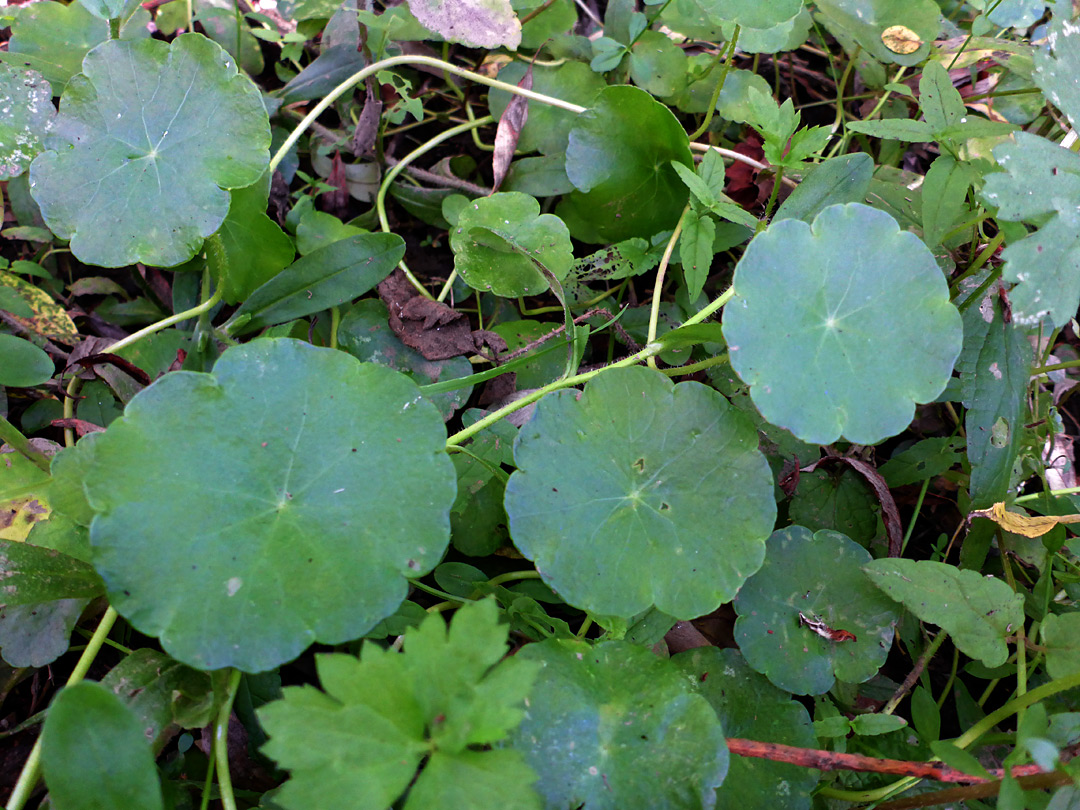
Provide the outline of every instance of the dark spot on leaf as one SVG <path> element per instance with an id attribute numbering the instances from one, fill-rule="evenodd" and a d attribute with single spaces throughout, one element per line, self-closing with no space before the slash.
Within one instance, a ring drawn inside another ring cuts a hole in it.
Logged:
<path id="1" fill-rule="evenodd" d="M 638 472 L 643 473 L 645 464 L 644 458 L 638 458 L 632 465 Z"/>
<path id="2" fill-rule="evenodd" d="M 670 511 L 671 506 L 667 503 L 662 503 L 660 509 L 661 512 Z"/>

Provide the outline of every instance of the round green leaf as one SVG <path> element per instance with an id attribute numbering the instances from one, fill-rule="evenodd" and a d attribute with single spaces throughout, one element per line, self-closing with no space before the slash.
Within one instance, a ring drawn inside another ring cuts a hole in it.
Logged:
<path id="1" fill-rule="evenodd" d="M 912 419 L 915 404 L 933 401 L 946 386 L 962 344 L 961 316 L 950 302 L 947 284 L 930 251 L 913 233 L 902 232 L 889 214 L 854 203 L 826 207 L 810 225 L 795 219 L 777 221 L 751 242 L 735 271 L 735 295 L 724 311 L 724 328 L 733 368 L 751 387 L 752 399 L 767 421 L 786 428 L 805 441 L 826 445 L 843 436 L 854 443 L 872 444 L 902 431 Z"/>
<path id="2" fill-rule="evenodd" d="M 84 681 L 64 688 L 50 705 L 41 738 L 41 762 L 52 805 L 57 810 L 102 810 L 106 808 L 138 808 L 142 810 L 156 810 L 163 807 L 162 796 L 150 744 L 136 715 L 107 688 L 97 683 Z"/>
<path id="3" fill-rule="evenodd" d="M 744 27 L 758 29 L 768 29 L 787 21 L 796 16 L 802 8 L 803 0 L 771 0 L 765 3 L 758 0 L 714 0 L 708 4 L 711 19 L 726 22 L 732 22 Z"/>
<path id="4" fill-rule="evenodd" d="M 16 68 L 0 62 L 0 109 L 3 113 L 0 123 L 0 180 L 9 180 L 21 174 L 40 150 L 43 137 L 50 131 L 55 110 L 52 104 L 52 92 L 50 84 L 37 71 Z"/>
<path id="5" fill-rule="evenodd" d="M 538 151 L 546 155 L 557 155 L 562 158 L 566 150 L 570 131 L 578 120 L 577 114 L 538 102 L 528 102 L 528 117 L 521 130 L 516 150 L 522 153 Z M 594 72 L 585 63 L 570 61 L 556 67 L 534 66 L 532 90 L 581 105 L 590 105 L 606 86 L 602 76 Z M 501 118 L 511 98 L 510 92 L 493 87 L 489 92 L 488 101 L 492 115 Z M 523 78 L 528 67 L 525 62 L 513 61 L 500 70 L 498 80 L 516 85 Z"/>
<path id="6" fill-rule="evenodd" d="M 814 531 L 828 529 L 839 531 L 865 547 L 875 538 L 878 522 L 877 501 L 863 477 L 845 467 L 826 469 L 819 469 L 800 475 L 797 489 L 791 499 L 788 515 L 791 522 Z"/>
<path id="7" fill-rule="evenodd" d="M 540 205 L 532 196 L 518 192 L 501 192 L 471 202 L 461 210 L 456 226 L 450 231 L 450 243 L 455 255 L 455 268 L 464 281 L 476 290 L 485 290 L 506 298 L 541 294 L 549 288 L 549 278 L 537 265 L 541 265 L 560 282 L 565 277 L 574 261 L 569 232 L 565 224 L 554 214 L 540 214 Z"/>
<path id="8" fill-rule="evenodd" d="M 941 7 L 932 0 L 816 0 L 815 7 L 816 14 L 825 27 L 840 38 L 852 39 L 869 54 L 881 62 L 910 66 L 925 62 L 931 45 L 941 31 Z M 902 25 L 915 33 L 923 44 L 912 53 L 902 54 L 889 49 L 883 42 L 882 33 L 893 25 Z"/>
<path id="9" fill-rule="evenodd" d="M 535 562 L 545 581 L 569 603 L 599 614 L 630 617 L 652 606 L 675 617 L 686 619 L 706 614 L 730 599 L 762 562 L 765 542 L 775 520 L 772 477 L 752 424 L 713 389 L 691 381 L 673 385 L 666 376 L 640 366 L 607 371 L 590 381 L 583 392 L 559 391 L 540 400 L 535 416 L 519 431 L 513 451 L 518 469 L 509 479 L 505 503 L 514 542 L 524 555 Z"/>
<path id="10" fill-rule="evenodd" d="M 737 650 L 703 646 L 677 655 L 670 659 L 692 677 L 692 681 L 717 713 L 726 736 L 807 748 L 817 747 L 817 740 L 809 715 L 804 707 L 752 669 Z M 820 777 L 816 770 L 770 760 L 737 756 L 733 758 L 723 785 L 716 792 L 719 807 L 738 807 L 742 810 L 810 810 L 811 792 Z"/>
<path id="11" fill-rule="evenodd" d="M 83 63 L 83 74 L 72 79 L 63 95 L 55 130 L 71 147 L 38 155 L 30 168 L 30 187 L 48 227 L 57 235 L 71 240 L 72 251 L 84 262 L 105 266 L 123 266 L 139 261 L 158 266 L 174 266 L 191 258 L 209 235 L 219 228 L 228 212 L 231 197 L 226 189 L 248 186 L 259 179 L 268 164 L 270 136 L 267 115 L 257 89 L 246 76 L 240 75 L 230 55 L 200 34 L 184 34 L 169 44 L 155 40 L 132 42 L 109 40 L 89 53 Z"/>
<path id="12" fill-rule="evenodd" d="M 260 340 L 225 351 L 211 374 L 176 371 L 143 390 L 93 446 L 94 462 L 86 477 L 87 497 L 97 514 L 91 528 L 95 567 L 105 580 L 112 605 L 140 631 L 159 637 L 169 655 L 203 670 L 232 666 L 250 672 L 268 670 L 294 657 L 315 640 L 335 644 L 358 637 L 395 610 L 407 593 L 406 578 L 431 571 L 448 544 L 450 506 L 455 496 L 455 472 L 444 451 L 445 433 L 441 417 L 406 377 L 376 364 L 363 364 L 344 353 L 284 338 Z"/>
<path id="13" fill-rule="evenodd" d="M 638 87 L 612 86 L 600 93 L 593 107 L 579 116 L 570 134 L 566 157 L 567 176 L 578 191 L 571 195 L 568 203 L 575 216 L 589 226 L 602 241 L 615 242 L 637 236 L 644 237 L 675 226 L 688 197 L 687 189 L 670 165 L 672 160 L 693 168 L 687 134 L 670 110 Z"/>
<path id="14" fill-rule="evenodd" d="M 1080 670 L 1080 613 L 1073 612 L 1058 615 L 1052 614 L 1046 616 L 1041 627 L 1042 638 L 1046 651 L 1046 663 L 1048 674 L 1055 679 L 1067 677 Z"/>
<path id="15" fill-rule="evenodd" d="M 721 726 L 714 711 L 676 667 L 640 646 L 618 640 L 591 646 L 583 642 L 551 640 L 524 647 L 516 657 L 539 662 L 543 666 L 528 699 L 525 721 L 511 734 L 510 741 L 540 777 L 535 786 L 549 810 L 586 806 L 590 810 L 712 808 L 715 803 L 714 789 L 723 782 L 729 757 Z"/>
<path id="16" fill-rule="evenodd" d="M 54 363 L 46 352 L 27 340 L 8 334 L 0 334 L 0 386 L 27 387 L 35 386 L 51 378 L 54 372 Z"/>
<path id="17" fill-rule="evenodd" d="M 829 690 L 837 679 L 850 683 L 861 683 L 873 677 L 886 659 L 892 641 L 897 613 L 895 604 L 882 594 L 861 569 L 871 559 L 868 552 L 841 533 L 825 530 L 814 533 L 798 525 L 775 532 L 768 540 L 766 558 L 761 570 L 747 581 L 734 602 L 739 617 L 735 626 L 735 638 L 748 663 L 782 689 L 798 694 L 823 694 Z M 823 637 L 801 622 L 800 613 L 809 621 L 822 621 L 828 629 L 855 634 L 855 640 L 834 641 Z"/>

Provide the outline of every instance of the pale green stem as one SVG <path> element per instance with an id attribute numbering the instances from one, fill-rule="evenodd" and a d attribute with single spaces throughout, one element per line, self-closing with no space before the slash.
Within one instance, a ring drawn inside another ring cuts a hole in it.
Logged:
<path id="1" fill-rule="evenodd" d="M 1080 494 L 1080 487 L 1073 487 L 1056 490 L 1050 490 L 1049 494 L 1054 497 L 1058 497 L 1075 494 Z M 1013 503 L 1020 503 L 1038 499 L 1046 495 L 1046 492 L 1039 492 L 1017 497 Z"/>
<path id="2" fill-rule="evenodd" d="M 0 441 L 5 442 L 46 473 L 50 472 L 50 461 L 45 455 L 34 449 L 27 438 L 11 423 L 0 414 Z"/>
<path id="3" fill-rule="evenodd" d="M 486 116 L 449 129 L 442 132 L 405 156 L 388 171 L 381 184 L 375 200 L 376 209 L 382 230 L 389 233 L 390 229 L 385 207 L 385 199 L 391 185 L 398 175 L 413 162 L 443 142 L 465 132 L 493 122 L 493 116 Z M 430 299 L 432 296 L 402 261 L 398 265 L 412 284 L 421 294 Z"/>
<path id="4" fill-rule="evenodd" d="M 704 321 L 728 303 L 735 293 L 733 287 L 729 287 L 728 289 L 700 311 L 686 320 L 682 325 L 684 326 L 693 325 Z"/>
<path id="5" fill-rule="evenodd" d="M 571 112 L 580 113 L 585 111 L 585 107 L 490 78 L 432 57 L 404 55 L 382 60 L 362 69 L 339 84 L 310 111 L 286 139 L 270 161 L 269 169 L 272 173 L 299 138 L 324 111 L 332 105 L 335 100 L 355 86 L 378 72 L 399 65 L 424 65 L 440 69 L 450 74 L 462 77 L 477 83 L 496 88 Z"/>
<path id="6" fill-rule="evenodd" d="M 241 671 L 235 669 L 230 673 L 226 692 L 215 723 L 213 745 L 215 757 L 220 798 L 223 810 L 238 810 L 233 792 L 228 756 L 228 733 L 229 723 L 232 707 L 241 677 Z"/>
<path id="7" fill-rule="evenodd" d="M 40 735 L 24 765 L 6 806 L 6 810 L 23 810 L 39 778 L 41 765 L 41 740 Z M 104 613 L 94 634 L 89 641 L 65 685 L 70 686 L 82 680 L 95 659 L 118 616 L 117 612 L 110 606 Z"/>
<path id="8" fill-rule="evenodd" d="M 715 111 L 716 105 L 725 83 L 735 56 L 736 47 L 741 30 L 740 26 L 736 25 L 727 53 L 723 69 L 711 96 L 704 121 L 700 127 L 688 137 L 692 142 L 707 132 Z"/>
<path id="9" fill-rule="evenodd" d="M 454 283 L 457 277 L 457 272 L 455 268 L 448 277 L 436 299 L 439 302 L 444 302 L 451 291 Z"/>
<path id="10" fill-rule="evenodd" d="M 647 336 L 647 343 L 652 343 L 656 340 L 662 291 L 667 269 L 669 265 L 672 253 L 682 231 L 683 224 L 686 214 L 691 210 L 688 204 L 684 209 L 676 226 L 667 244 L 658 267 L 655 280 Z M 656 356 L 650 356 L 647 361 L 649 367 L 656 369 Z"/>
<path id="11" fill-rule="evenodd" d="M 668 376 L 681 376 L 695 373 L 723 363 L 728 361 L 728 354 L 725 352 L 717 356 L 682 366 L 662 369 L 659 371 Z"/>

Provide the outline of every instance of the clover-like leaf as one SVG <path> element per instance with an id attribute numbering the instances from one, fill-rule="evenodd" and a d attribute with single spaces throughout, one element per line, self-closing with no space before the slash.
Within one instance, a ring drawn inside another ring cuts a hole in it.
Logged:
<path id="1" fill-rule="evenodd" d="M 487 197 L 473 200 L 461 210 L 457 224 L 450 232 L 450 242 L 455 255 L 455 268 L 465 282 L 475 289 L 490 291 L 499 296 L 514 297 L 541 294 L 549 288 L 550 281 L 539 265 L 561 282 L 575 261 L 567 227 L 556 215 L 540 213 L 540 205 L 532 196 L 518 192 L 500 192 Z"/>
<path id="2" fill-rule="evenodd" d="M 726 736 L 807 748 L 817 747 L 817 740 L 807 709 L 752 669 L 737 650 L 702 647 L 674 655 L 671 660 L 685 672 L 717 713 Z M 816 770 L 766 759 L 737 756 L 731 759 L 729 770 L 723 784 L 717 791 L 717 800 L 720 807 L 738 807 L 742 810 L 810 810 L 811 793 L 819 778 Z"/>
<path id="3" fill-rule="evenodd" d="M 55 111 L 52 102 L 52 91 L 49 83 L 37 71 L 17 68 L 0 62 L 0 111 L 4 111 L 0 123 L 0 180 L 9 180 L 21 174 L 42 148 L 42 141 L 51 129 Z"/>
<path id="4" fill-rule="evenodd" d="M 226 218 L 231 200 L 227 189 L 247 186 L 258 180 L 268 166 L 270 135 L 267 115 L 257 88 L 238 71 L 233 60 L 224 50 L 200 34 L 184 34 L 169 44 L 156 40 L 133 42 L 109 40 L 89 53 L 83 63 L 83 74 L 72 79 L 63 95 L 55 130 L 70 146 L 38 155 L 30 167 L 30 189 L 50 230 L 71 242 L 72 252 L 84 262 L 113 267 L 139 262 L 168 267 L 187 261 Z"/>
<path id="5" fill-rule="evenodd" d="M 1009 294 L 1014 322 L 1032 326 L 1045 318 L 1055 326 L 1063 326 L 1075 315 L 1080 297 L 1080 216 L 1075 207 L 1080 195 L 1080 158 L 1071 151 L 1030 133 L 1020 132 L 1015 135 L 1016 142 L 1003 144 L 994 150 L 994 156 L 1006 172 L 987 175 L 982 195 L 989 203 L 998 207 L 998 218 L 1009 221 L 1037 221 L 1042 227 L 1025 237 L 1008 245 L 1001 255 L 1005 260 L 1004 279 L 1018 283 Z"/>
<path id="6" fill-rule="evenodd" d="M 722 783 L 728 768 L 729 755 L 718 716 L 676 667 L 641 646 L 622 641 L 610 641 L 591 646 L 583 642 L 552 640 L 526 646 L 515 657 L 542 664 L 538 680 L 530 693 L 526 718 L 511 736 L 511 742 L 540 777 L 536 786 L 549 810 L 584 807 L 594 810 L 713 808 L 716 799 L 714 789 Z"/>
<path id="7" fill-rule="evenodd" d="M 935 624 L 949 633 L 958 650 L 990 667 L 1000 666 L 1008 659 L 1008 649 L 1005 638 L 1022 626 L 1024 620 L 1023 595 L 1014 592 L 1005 582 L 977 572 L 930 560 L 878 559 L 867 564 L 863 569 L 874 584 L 925 622 Z"/>
<path id="8" fill-rule="evenodd" d="M 675 226 L 688 197 L 687 189 L 669 164 L 673 160 L 694 168 L 686 133 L 670 110 L 641 89 L 627 86 L 612 86 L 602 91 L 591 108 L 579 116 L 570 134 L 566 157 L 566 174 L 577 190 L 561 208 L 567 207 L 604 242 L 615 242 L 633 237 L 645 237 Z"/>
<path id="9" fill-rule="evenodd" d="M 764 566 L 743 586 L 734 603 L 739 616 L 735 628 L 735 638 L 748 663 L 779 687 L 797 694 L 824 694 L 838 679 L 848 683 L 861 683 L 873 677 L 885 661 L 891 645 L 897 613 L 895 604 L 877 590 L 861 568 L 872 559 L 867 551 L 844 535 L 827 529 L 813 533 L 799 525 L 776 531 L 769 539 Z"/>
<path id="10" fill-rule="evenodd" d="M 456 476 L 444 452 L 445 432 L 441 417 L 404 375 L 339 352 L 288 339 L 264 339 L 225 351 L 211 374 L 178 372 L 166 375 L 132 399 L 125 412 L 92 446 L 93 461 L 84 482 L 91 507 L 97 512 L 91 527 L 95 566 L 105 580 L 112 605 L 142 632 L 159 637 L 166 652 L 201 670 L 233 666 L 249 672 L 267 670 L 293 658 L 315 640 L 338 643 L 358 637 L 396 609 L 408 591 L 405 578 L 431 571 L 447 547 Z"/>
<path id="11" fill-rule="evenodd" d="M 950 302 L 947 284 L 930 251 L 914 234 L 901 231 L 892 216 L 861 204 L 852 203 L 825 208 L 810 225 L 793 218 L 776 222 L 752 241 L 737 267 L 733 284 L 736 294 L 724 311 L 724 328 L 733 368 L 750 387 L 754 403 L 769 422 L 787 429 L 803 440 L 826 445 L 843 436 L 853 442 L 872 444 L 902 431 L 913 417 L 915 404 L 933 401 L 945 387 L 962 346 L 961 316 Z"/>
<path id="12" fill-rule="evenodd" d="M 705 614 L 732 598 L 741 585 L 762 563 L 765 542 L 775 519 L 772 478 L 752 424 L 713 389 L 691 381 L 676 385 L 657 371 L 636 367 L 606 371 L 588 383 L 584 392 L 560 391 L 539 401 L 535 415 L 520 431 L 513 450 L 518 469 L 509 480 L 505 502 L 515 545 L 536 564 L 543 577 L 567 602 L 596 613 L 629 617 L 653 607 L 683 620 Z"/>
<path id="13" fill-rule="evenodd" d="M 275 803 L 291 810 L 338 807 L 384 810 L 408 789 L 405 810 L 422 810 L 438 807 L 478 810 L 497 806 L 520 810 L 537 810 L 539 798 L 526 787 L 536 778 L 516 750 L 475 751 L 467 746 L 495 743 L 522 720 L 524 700 L 539 668 L 519 655 L 500 662 L 506 652 L 507 626 L 499 626 L 496 605 L 490 600 L 460 608 L 448 629 L 440 616 L 430 614 L 420 626 L 406 629 L 403 655 L 366 642 L 360 659 L 344 654 L 319 655 L 315 662 L 324 693 L 309 686 L 285 688 L 283 698 L 260 709 L 259 718 L 271 738 L 262 751 L 291 771 L 291 777 L 275 797 Z M 426 755 L 428 759 L 418 777 L 417 769 Z M 334 743 L 311 745 L 314 738 Z"/>
<path id="14" fill-rule="evenodd" d="M 460 43 L 473 48 L 491 48 L 505 47 L 515 51 L 521 41 L 521 25 L 509 0 L 408 0 L 409 9 L 420 23 L 448 41 Z"/>

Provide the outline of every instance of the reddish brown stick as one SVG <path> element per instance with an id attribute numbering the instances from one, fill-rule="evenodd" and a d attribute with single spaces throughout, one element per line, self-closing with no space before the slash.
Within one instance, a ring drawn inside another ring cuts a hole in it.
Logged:
<path id="1" fill-rule="evenodd" d="M 982 777 L 973 776 L 942 764 L 934 763 L 875 758 L 863 755 L 804 748 L 730 737 L 726 741 L 731 752 L 746 757 L 766 759 L 825 771 L 844 770 L 890 774 L 935 780 L 950 783 L 985 783 L 990 781 Z M 1012 767 L 1012 774 L 1017 777 L 1043 773 L 1037 765 Z M 999 778 L 1004 774 L 1001 770 L 988 770 L 990 774 Z"/>

